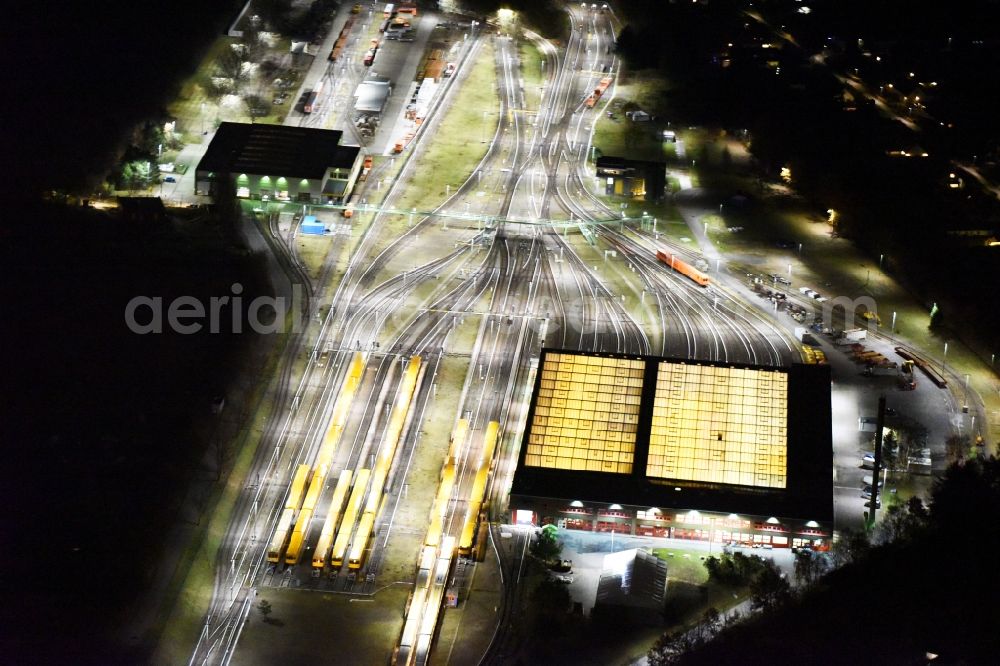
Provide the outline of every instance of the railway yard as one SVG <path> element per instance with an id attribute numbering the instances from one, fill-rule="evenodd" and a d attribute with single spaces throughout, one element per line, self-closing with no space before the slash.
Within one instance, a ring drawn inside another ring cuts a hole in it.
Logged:
<path id="1" fill-rule="evenodd" d="M 446 56 L 455 66 L 417 126 L 404 123 L 408 83 L 435 50 L 426 45 L 444 18 L 415 10 L 396 34 L 416 41 L 374 35 L 389 21 L 379 6 L 343 4 L 299 95 L 305 105 L 285 122 L 346 130 L 377 156 L 346 234 L 320 240 L 332 245 L 319 278 L 313 280 L 309 330 L 303 341 L 304 372 L 277 395 L 285 407 L 261 444 L 219 556 L 214 594 L 191 664 L 270 663 L 289 657 L 301 661 L 337 648 L 337 663 L 447 664 L 453 646 L 437 639 L 445 607 L 468 604 L 478 568 L 487 558 L 503 589 L 486 604 L 494 629 L 468 639 L 490 664 L 513 650 L 512 624 L 523 593 L 518 583 L 529 534 L 516 531 L 497 547 L 542 347 L 708 360 L 776 367 L 802 361 L 823 362 L 823 352 L 803 347 L 790 332 L 795 323 L 756 301 L 742 276 L 730 275 L 696 249 L 662 235 L 643 213 L 628 216 L 595 192 L 590 157 L 594 127 L 612 102 L 621 65 L 609 45 L 618 26 L 613 12 L 571 7 L 571 37 L 558 48 L 528 30 L 524 36 L 544 59 L 542 91 L 527 102 L 518 42 L 496 27 L 467 25 Z M 469 138 L 486 152 L 461 183 L 449 183 L 439 207 L 421 212 L 400 204 L 413 184 L 432 177 L 419 167 L 475 62 L 491 57 L 499 108 L 490 110 L 491 136 Z M 369 67 L 396 81 L 378 133 L 365 136 L 344 108 Z M 262 598 L 270 601 L 283 624 L 281 637 L 252 611 Z M 289 231 L 271 230 L 292 262 L 302 263 Z M 793 293 L 789 315 L 808 300 Z M 323 214 L 343 222 L 340 209 L 328 208 Z M 413 128 L 399 151 L 395 139 Z"/>

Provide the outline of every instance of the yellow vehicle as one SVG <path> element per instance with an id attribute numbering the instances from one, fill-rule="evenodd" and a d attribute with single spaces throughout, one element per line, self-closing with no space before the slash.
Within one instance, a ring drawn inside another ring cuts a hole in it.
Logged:
<path id="1" fill-rule="evenodd" d="M 368 542 L 371 536 L 374 525 L 375 516 L 374 512 L 366 512 L 359 523 L 358 529 L 353 541 L 348 562 L 348 567 L 351 571 L 360 569 L 363 563 Z"/>
<path id="2" fill-rule="evenodd" d="M 267 558 L 270 563 L 279 563 L 283 554 L 288 538 L 288 532 L 291 526 L 294 515 L 294 510 L 285 508 L 282 513 L 277 527 L 269 545 Z"/>
<path id="3" fill-rule="evenodd" d="M 302 497 L 305 486 L 310 470 L 310 465 L 299 465 L 293 478 L 290 492 L 286 502 L 285 508 L 288 509 L 298 510 L 302 502 Z"/>
<path id="4" fill-rule="evenodd" d="M 361 4 L 357 3 L 359 4 L 354 4 L 351 10 L 351 14 L 356 14 L 360 13 L 361 9 L 362 9 Z"/>
<path id="5" fill-rule="evenodd" d="M 478 521 L 481 502 L 475 501 L 471 501 L 467 511 L 463 528 L 459 541 L 458 551 L 461 556 L 466 557 L 471 556 L 476 527 Z"/>
<path id="6" fill-rule="evenodd" d="M 333 407 L 330 421 L 326 431 L 316 459 L 316 468 L 329 467 L 343 430 L 355 394 L 365 368 L 366 355 L 361 352 L 356 352 L 353 358 L 341 390 Z"/>
<path id="7" fill-rule="evenodd" d="M 307 511 L 314 512 L 320 495 L 324 487 L 326 476 L 326 466 L 317 470 L 310 482 L 302 507 L 302 511 Z"/>
<path id="8" fill-rule="evenodd" d="M 337 523 L 351 484 L 352 470 L 343 470 L 340 475 L 330 504 L 312 560 L 312 567 L 321 569 L 325 566 L 327 555 L 330 549 L 336 529 Z"/>
<path id="9" fill-rule="evenodd" d="M 331 552 L 331 566 L 338 568 L 342 566 L 353 529 L 361 509 L 362 504 L 371 472 L 369 469 L 360 469 L 357 474 L 351 494 Z"/>
<path id="10" fill-rule="evenodd" d="M 304 509 L 300 513 L 286 551 L 285 560 L 286 565 L 294 566 L 298 563 L 312 516 L 313 511 Z"/>
<path id="11" fill-rule="evenodd" d="M 430 522 L 425 539 L 425 546 L 433 548 L 439 546 L 443 525 L 443 521 L 446 510 L 446 505 L 439 500 L 435 500 L 432 507 Z"/>

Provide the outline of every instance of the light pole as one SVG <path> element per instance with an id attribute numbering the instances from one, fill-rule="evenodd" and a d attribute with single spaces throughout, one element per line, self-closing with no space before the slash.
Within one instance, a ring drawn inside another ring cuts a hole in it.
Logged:
<path id="1" fill-rule="evenodd" d="M 892 316 L 891 332 L 895 334 L 896 326 L 896 319 L 897 315 L 896 311 L 893 311 Z"/>
<path id="2" fill-rule="evenodd" d="M 879 261 L 879 270 L 881 271 L 883 267 L 883 264 L 884 254 L 880 254 Z"/>

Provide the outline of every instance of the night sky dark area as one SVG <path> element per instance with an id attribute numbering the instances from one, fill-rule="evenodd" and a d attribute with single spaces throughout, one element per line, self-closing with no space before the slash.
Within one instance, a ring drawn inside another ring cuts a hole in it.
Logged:
<path id="1" fill-rule="evenodd" d="M 3 128 L 9 173 L 4 186 L 19 191 L 75 187 L 91 175 L 102 176 L 125 132 L 142 119 L 158 114 L 175 92 L 185 73 L 194 67 L 214 36 L 222 32 L 239 5 L 231 0 L 178 0 L 169 2 L 110 0 L 98 3 L 54 2 L 18 2 L 17 10 L 3 20 L 3 46 L 7 60 L 2 76 L 9 79 L 3 98 Z"/>
<path id="2" fill-rule="evenodd" d="M 85 664 L 144 663 L 144 652 L 124 650 L 118 631 L 151 581 L 165 531 L 176 518 L 177 493 L 197 474 L 210 402 L 245 363 L 252 336 L 135 336 L 125 328 L 124 305 L 133 295 L 194 295 L 201 298 L 226 293 L 233 282 L 245 284 L 246 294 L 266 292 L 256 257 L 246 257 L 223 226 L 201 225 L 181 234 L 168 226 L 126 224 L 97 211 L 42 203 L 34 194 L 51 188 L 78 191 L 91 179 L 98 184 L 114 160 L 116 150 L 137 121 L 156 116 L 234 13 L 234 3 L 191 0 L 168 2 L 114 0 L 98 3 L 21 3 L 2 20 L 5 82 L 2 117 L 5 209 L 0 221 L 4 347 L 0 440 L 4 445 L 0 495 L 6 508 L 0 526 L 0 659 L 6 663 Z"/>

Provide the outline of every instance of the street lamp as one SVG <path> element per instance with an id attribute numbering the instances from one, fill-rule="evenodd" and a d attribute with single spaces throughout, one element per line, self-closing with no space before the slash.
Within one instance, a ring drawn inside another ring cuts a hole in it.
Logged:
<path id="1" fill-rule="evenodd" d="M 881 272 L 883 265 L 884 254 L 880 254 L 879 261 L 879 269 Z"/>

